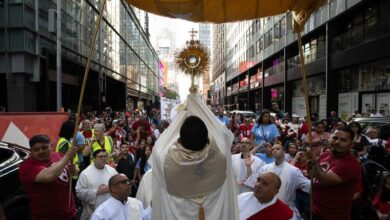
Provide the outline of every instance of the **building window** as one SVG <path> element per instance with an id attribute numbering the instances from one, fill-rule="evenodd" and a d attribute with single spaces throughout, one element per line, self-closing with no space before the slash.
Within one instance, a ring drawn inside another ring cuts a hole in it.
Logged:
<path id="1" fill-rule="evenodd" d="M 338 75 L 339 89 L 339 93 L 345 93 L 354 92 L 358 91 L 358 86 L 359 78 L 358 74 L 355 74 L 353 69 L 347 69 L 339 71 Z"/>
<path id="2" fill-rule="evenodd" d="M 20 51 L 24 49 L 24 38 L 23 31 L 21 30 L 9 30 L 10 42 L 9 46 L 11 51 Z"/>
<path id="3" fill-rule="evenodd" d="M 16 27 L 24 25 L 23 24 L 23 5 L 9 5 L 9 22 L 10 26 L 16 26 Z"/>
<path id="4" fill-rule="evenodd" d="M 31 52 L 35 52 L 36 46 L 36 41 L 35 43 L 36 39 L 35 34 L 31 33 L 33 32 L 25 31 L 24 34 L 25 44 L 25 48 L 26 50 Z"/>
<path id="5" fill-rule="evenodd" d="M 1 3 L 0 5 L 0 26 L 4 26 L 5 24 L 5 20 L 4 15 L 5 17 L 4 8 L 4 7 Z"/>
<path id="6" fill-rule="evenodd" d="M 5 46 L 4 41 L 5 43 L 5 34 L 3 30 L 0 30 L 0 50 L 1 52 L 5 50 Z"/>

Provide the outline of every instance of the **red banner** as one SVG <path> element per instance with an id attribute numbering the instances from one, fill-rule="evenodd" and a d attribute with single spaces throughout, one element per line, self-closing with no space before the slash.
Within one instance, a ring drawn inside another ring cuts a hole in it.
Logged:
<path id="1" fill-rule="evenodd" d="M 68 119 L 68 113 L 46 112 L 24 112 L 22 113 L 0 113 L 0 137 L 2 141 L 17 144 L 21 146 L 29 148 L 28 142 L 31 137 L 37 134 L 45 134 L 49 136 L 53 147 L 56 145 L 59 136 L 59 132 L 63 122 Z"/>

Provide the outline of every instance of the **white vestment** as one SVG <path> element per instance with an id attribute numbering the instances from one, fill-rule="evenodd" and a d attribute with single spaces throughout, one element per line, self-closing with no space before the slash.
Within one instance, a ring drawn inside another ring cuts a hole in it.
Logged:
<path id="1" fill-rule="evenodd" d="M 83 205 L 83 210 L 80 220 L 85 220 L 83 219 L 89 220 L 91 215 L 96 208 L 110 197 L 110 193 L 108 193 L 97 195 L 96 194 L 98 187 L 103 184 L 108 185 L 108 180 L 118 172 L 115 169 L 108 165 L 107 165 L 102 169 L 97 169 L 95 165 L 91 163 L 86 169 L 81 172 L 76 185 L 76 195 L 81 201 Z"/>
<path id="2" fill-rule="evenodd" d="M 112 197 L 111 197 L 99 206 L 92 215 L 91 220 L 144 220 L 148 219 L 147 214 L 147 210 L 144 210 L 141 202 L 136 199 L 129 197 L 125 203 L 122 202 Z"/>
<path id="3" fill-rule="evenodd" d="M 241 220 L 245 220 L 264 209 L 270 206 L 275 204 L 277 200 L 277 197 L 275 197 L 270 201 L 266 203 L 260 203 L 254 195 L 253 192 L 247 192 L 239 195 L 238 197 L 239 213 L 240 211 L 239 219 Z M 295 213 L 293 213 L 293 218 L 292 216 L 291 220 L 295 220 L 297 219 Z"/>
<path id="4" fill-rule="evenodd" d="M 261 174 L 267 172 L 273 172 L 279 176 L 281 180 L 281 186 L 277 195 L 277 197 L 289 206 L 300 219 L 299 213 L 295 205 L 296 191 L 298 188 L 305 192 L 310 193 L 310 181 L 308 178 L 304 177 L 302 173 L 299 169 L 284 161 L 277 167 L 275 163 L 267 164 L 265 165 L 255 172 L 249 177 L 245 183 L 248 186 L 254 188 L 257 181 L 257 177 Z"/>
<path id="5" fill-rule="evenodd" d="M 149 169 L 143 176 L 138 188 L 137 192 L 136 197 L 139 201 L 141 201 L 144 207 L 147 207 L 151 205 L 152 197 L 152 169 Z"/>
<path id="6" fill-rule="evenodd" d="M 241 153 L 237 154 L 232 155 L 232 158 L 233 172 L 236 182 L 237 191 L 239 194 L 245 192 L 251 192 L 253 189 L 245 185 L 244 183 L 248 177 L 247 174 L 247 166 L 245 165 L 245 161 L 242 157 Z M 261 159 L 256 156 L 250 155 L 253 162 L 251 166 L 252 173 L 253 172 L 257 171 L 261 167 L 265 165 L 265 164 Z"/>
<path id="7" fill-rule="evenodd" d="M 167 130 L 162 133 L 155 145 L 149 161 L 153 167 L 152 171 L 153 175 L 152 180 L 153 195 L 152 202 L 152 219 L 165 220 L 199 220 L 199 205 L 193 201 L 197 199 L 188 199 L 174 196 L 168 193 L 167 183 L 165 173 L 165 163 L 168 151 L 176 142 L 179 137 L 180 129 L 184 121 L 188 116 L 195 115 L 201 119 L 207 125 L 209 136 L 214 140 L 215 144 L 224 157 L 226 171 L 225 178 L 220 187 L 204 196 L 199 201 L 203 203 L 205 219 L 215 219 L 234 220 L 238 219 L 237 195 L 234 177 L 232 172 L 231 155 L 231 145 L 233 141 L 233 134 L 223 125 L 218 120 L 214 115 L 196 94 L 190 94 L 187 98 L 185 105 L 182 104 L 177 107 L 177 114 Z M 193 185 L 187 187 L 198 187 L 195 181 Z M 180 173 L 177 173 L 177 178 L 180 178 Z"/>

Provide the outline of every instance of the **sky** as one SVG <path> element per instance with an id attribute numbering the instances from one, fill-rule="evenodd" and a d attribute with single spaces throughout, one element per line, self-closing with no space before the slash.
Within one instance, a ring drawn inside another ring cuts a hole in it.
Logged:
<path id="1" fill-rule="evenodd" d="M 190 39 L 189 31 L 193 28 L 197 30 L 198 28 L 198 23 L 191 22 L 179 19 L 173 19 L 165 17 L 157 16 L 158 15 L 149 14 L 149 29 L 151 42 L 153 47 L 157 48 L 157 35 L 166 28 L 175 33 L 176 49 L 180 49 L 184 47 L 186 40 Z M 189 88 L 191 83 L 189 77 L 183 74 L 179 74 L 175 77 L 177 77 L 177 81 L 179 85 L 179 94 L 182 101 L 184 101 L 189 93 Z"/>

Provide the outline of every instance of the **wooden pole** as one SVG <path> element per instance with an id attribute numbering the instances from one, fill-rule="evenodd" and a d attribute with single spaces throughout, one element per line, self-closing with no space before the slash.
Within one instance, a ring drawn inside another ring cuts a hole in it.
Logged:
<path id="1" fill-rule="evenodd" d="M 76 138 L 78 129 L 78 127 L 80 120 L 81 107 L 83 102 L 84 93 L 89 73 L 90 65 L 91 65 L 92 57 L 95 47 L 97 36 L 100 29 L 100 27 L 101 21 L 103 17 L 103 13 L 107 2 L 107 0 L 104 0 L 103 3 L 101 10 L 100 8 L 99 16 L 97 21 L 93 38 L 91 43 L 87 62 L 86 67 L 84 72 L 84 76 L 80 94 L 79 99 L 77 111 L 75 127 L 74 130 L 73 141 L 72 145 L 75 146 L 76 142 Z M 68 197 L 69 195 L 68 207 L 70 208 L 71 203 L 72 183 L 72 177 L 70 176 L 69 192 Z"/>
<path id="2" fill-rule="evenodd" d="M 312 143 L 312 137 L 311 133 L 312 127 L 311 116 L 309 102 L 308 92 L 307 85 L 307 81 L 305 65 L 304 57 L 302 48 L 302 44 L 301 33 L 297 31 L 298 39 L 298 44 L 300 56 L 300 64 L 302 75 L 302 79 L 304 91 L 304 94 L 306 109 L 307 118 L 308 132 L 309 147 L 311 147 Z M 313 182 L 311 178 L 310 183 L 311 183 L 310 192 L 310 219 L 312 219 L 312 209 L 313 205 L 312 190 Z M 312 149 L 308 154 L 308 158 L 311 159 L 315 159 L 315 155 Z"/>

